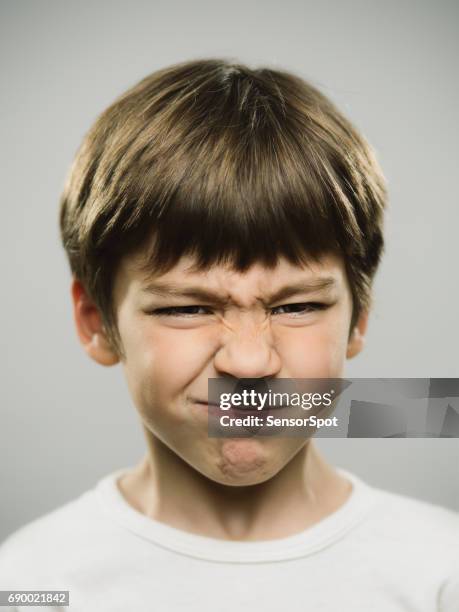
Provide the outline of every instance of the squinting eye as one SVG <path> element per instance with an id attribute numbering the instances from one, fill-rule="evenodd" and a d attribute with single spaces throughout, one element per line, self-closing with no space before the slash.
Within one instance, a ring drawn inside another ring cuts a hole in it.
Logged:
<path id="1" fill-rule="evenodd" d="M 208 309 L 206 307 L 198 305 L 192 305 L 188 306 L 170 307 L 163 308 L 159 308 L 152 311 L 149 314 L 160 316 L 193 316 L 204 313 L 200 312 L 195 311 L 203 310 L 207 311 Z"/>
<path id="2" fill-rule="evenodd" d="M 187 306 L 184 306 L 157 308 L 149 312 L 148 314 L 156 316 L 172 316 L 191 317 L 208 314 L 211 310 L 211 308 L 200 305 L 191 305 Z M 290 314 L 300 316 L 311 312 L 328 309 L 329 305 L 324 303 L 318 303 L 311 302 L 307 303 L 295 303 L 282 305 L 271 309 L 272 314 Z M 283 310 L 283 312 L 278 312 L 279 310 Z"/>
<path id="3" fill-rule="evenodd" d="M 328 304 L 322 303 L 312 303 L 299 303 L 287 304 L 276 307 L 272 309 L 273 311 L 281 309 L 292 309 L 289 313 L 295 315 L 300 315 L 320 310 L 324 310 L 328 308 Z M 279 313 L 282 314 L 290 314 L 284 312 Z"/>

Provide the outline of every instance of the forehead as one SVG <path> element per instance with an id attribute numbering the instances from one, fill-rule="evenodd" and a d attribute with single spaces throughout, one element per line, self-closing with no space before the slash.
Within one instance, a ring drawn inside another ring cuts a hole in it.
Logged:
<path id="1" fill-rule="evenodd" d="M 256 262 L 245 271 L 241 272 L 228 265 L 221 264 L 212 266 L 204 270 L 196 270 L 196 260 L 189 256 L 182 257 L 177 264 L 165 273 L 155 274 L 153 270 L 145 270 L 142 254 L 135 254 L 124 259 L 120 264 L 116 281 L 117 293 L 147 292 L 158 288 L 166 294 L 169 288 L 194 285 L 216 292 L 224 298 L 230 299 L 234 296 L 244 298 L 251 296 L 256 297 L 270 294 L 289 283 L 308 283 L 312 289 L 316 288 L 325 291 L 343 291 L 347 286 L 344 264 L 341 258 L 332 254 L 324 256 L 317 261 L 312 260 L 305 265 L 296 265 L 283 258 L 279 259 L 277 265 L 272 268 Z"/>

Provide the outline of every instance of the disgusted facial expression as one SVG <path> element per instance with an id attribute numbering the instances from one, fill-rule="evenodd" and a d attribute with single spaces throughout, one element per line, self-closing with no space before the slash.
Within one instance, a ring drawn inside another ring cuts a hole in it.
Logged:
<path id="1" fill-rule="evenodd" d="M 121 262 L 115 282 L 115 300 L 118 330 L 123 350 L 123 364 L 129 388 L 147 435 L 156 437 L 196 471 L 216 482 L 229 485 L 247 485 L 259 483 L 271 478 L 288 463 L 307 441 L 296 438 L 209 438 L 207 428 L 208 379 L 221 377 L 246 378 L 338 378 L 342 376 L 345 358 L 354 356 L 361 348 L 366 317 L 360 318 L 353 333 L 349 334 L 352 311 L 352 300 L 342 260 L 331 254 L 306 266 L 295 265 L 282 258 L 274 269 L 256 263 L 243 273 L 221 264 L 204 271 L 193 270 L 194 260 L 185 256 L 166 274 L 146 276 L 140 265 L 139 255 L 131 255 Z"/>

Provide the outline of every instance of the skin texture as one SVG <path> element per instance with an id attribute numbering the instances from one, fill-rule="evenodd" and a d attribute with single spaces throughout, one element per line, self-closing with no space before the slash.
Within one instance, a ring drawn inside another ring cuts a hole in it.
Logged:
<path id="1" fill-rule="evenodd" d="M 281 258 L 274 271 L 255 263 L 245 274 L 223 266 L 215 266 L 205 273 L 191 270 L 192 259 L 183 257 L 175 267 L 164 275 L 146 277 L 140 271 L 142 252 L 122 260 L 116 277 L 114 294 L 118 327 L 124 354 L 122 364 L 129 389 L 144 428 L 148 451 L 139 465 L 121 479 L 118 486 L 128 502 L 141 513 L 180 529 L 213 537 L 237 540 L 255 540 L 285 537 L 312 525 L 340 507 L 350 495 L 352 485 L 332 468 L 319 453 L 312 440 L 276 437 L 250 438 L 209 438 L 207 434 L 207 407 L 196 400 L 206 400 L 208 377 L 259 378 L 340 378 L 346 361 L 362 350 L 368 315 L 364 312 L 349 336 L 352 309 L 351 295 L 342 261 L 331 254 L 305 267 L 295 266 Z M 75 321 L 80 341 L 91 358 L 103 365 L 113 365 L 119 361 L 106 339 L 99 313 L 78 281 L 74 280 L 72 287 Z M 152 283 L 179 287 L 198 286 L 219 295 L 220 301 L 152 292 Z M 270 297 L 282 287 L 303 282 L 315 284 L 328 278 L 329 286 L 301 291 L 275 302 Z M 172 307 L 183 309 L 170 316 L 157 310 Z"/>

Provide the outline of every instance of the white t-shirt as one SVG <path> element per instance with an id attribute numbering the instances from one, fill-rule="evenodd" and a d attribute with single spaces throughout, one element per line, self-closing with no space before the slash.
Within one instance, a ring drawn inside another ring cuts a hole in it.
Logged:
<path id="1" fill-rule="evenodd" d="M 8 538 L 0 548 L 0 590 L 70 590 L 70 606 L 46 609 L 76 612 L 177 612 L 235 612 L 240 611 L 287 612 L 400 612 L 459 612 L 459 514 L 444 508 L 374 488 L 347 471 L 339 469 L 353 484 L 353 491 L 344 506 L 301 533 L 282 539 L 252 542 L 225 541 L 184 532 L 146 517 L 129 505 L 115 484 L 124 469 L 102 478 L 96 486 L 76 499 L 23 527 Z M 1 610 L 30 610 L 26 606 Z"/>

